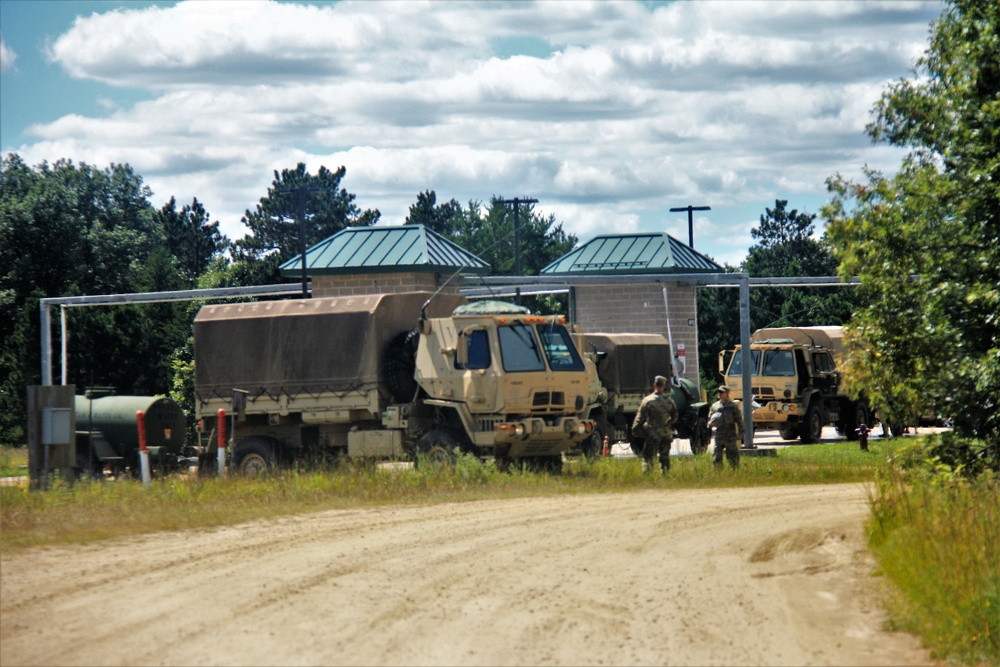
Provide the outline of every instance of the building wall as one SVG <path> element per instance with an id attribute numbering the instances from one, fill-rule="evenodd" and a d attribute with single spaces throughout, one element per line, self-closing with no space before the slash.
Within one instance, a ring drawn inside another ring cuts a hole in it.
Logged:
<path id="1" fill-rule="evenodd" d="M 696 288 L 667 283 L 614 283 L 602 285 L 591 285 L 574 287 L 575 321 L 586 332 L 617 333 L 658 333 L 668 337 L 668 326 L 663 288 L 667 287 L 667 300 L 670 310 L 670 332 L 675 348 L 683 343 L 685 350 L 685 365 L 681 375 L 699 385 Z M 667 374 L 659 369 L 650 369 L 651 375 Z"/>
<path id="2" fill-rule="evenodd" d="M 313 297 L 331 297 L 416 291 L 436 291 L 445 278 L 442 274 L 425 272 L 397 272 L 393 273 L 336 275 L 321 275 L 312 277 Z M 458 294 L 460 289 L 456 280 L 443 289 L 443 293 Z"/>

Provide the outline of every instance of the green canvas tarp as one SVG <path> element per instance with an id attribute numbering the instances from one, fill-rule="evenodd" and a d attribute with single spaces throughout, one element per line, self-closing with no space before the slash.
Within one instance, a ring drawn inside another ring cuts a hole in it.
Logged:
<path id="1" fill-rule="evenodd" d="M 610 391 L 620 395 L 651 392 L 655 375 L 671 376 L 671 357 L 669 344 L 665 337 L 659 334 L 628 334 L 588 333 L 583 335 L 581 351 L 586 353 L 594 351 L 607 352 L 607 357 L 598 361 L 597 365 L 599 378 L 603 386 Z"/>
<path id="2" fill-rule="evenodd" d="M 414 329 L 420 316 L 421 308 L 432 296 L 429 292 L 405 293 L 305 299 L 203 306 L 194 322 L 195 354 L 195 390 L 202 400 L 215 396 L 229 397 L 233 389 L 245 390 L 253 397 L 264 395 L 275 397 L 283 393 L 292 396 L 304 393 L 367 391 L 379 385 L 381 363 L 387 346 L 401 333 Z M 445 317 L 467 300 L 459 295 L 440 294 L 432 299 L 427 311 L 427 317 Z"/>

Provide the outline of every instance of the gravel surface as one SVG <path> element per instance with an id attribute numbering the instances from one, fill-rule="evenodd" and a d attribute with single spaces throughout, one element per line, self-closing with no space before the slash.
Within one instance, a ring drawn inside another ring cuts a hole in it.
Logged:
<path id="1" fill-rule="evenodd" d="M 864 486 L 839 485 L 684 491 L 663 490 L 322 512 L 217 529 L 158 534 L 79 547 L 37 549 L 0 558 L 0 663 L 5 665 L 934 665 L 913 636 L 885 631 L 862 535 L 867 509 Z"/>

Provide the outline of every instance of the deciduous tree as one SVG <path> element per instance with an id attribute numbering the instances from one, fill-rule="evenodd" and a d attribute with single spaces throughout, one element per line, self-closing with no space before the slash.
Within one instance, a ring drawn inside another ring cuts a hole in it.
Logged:
<path id="1" fill-rule="evenodd" d="M 897 174 L 889 176 L 868 169 L 860 182 L 834 175 L 828 183 L 833 199 L 824 211 L 843 275 L 858 275 L 870 303 L 856 314 L 849 332 L 854 343 L 847 379 L 856 387 L 864 387 L 897 420 L 930 410 L 954 417 L 956 433 L 985 439 L 993 449 L 994 465 L 1000 465 L 1000 208 L 1000 4 L 957 0 L 948 3 L 932 32 L 928 49 L 917 61 L 913 76 L 888 85 L 875 107 L 868 131 L 873 140 L 908 149 Z"/>

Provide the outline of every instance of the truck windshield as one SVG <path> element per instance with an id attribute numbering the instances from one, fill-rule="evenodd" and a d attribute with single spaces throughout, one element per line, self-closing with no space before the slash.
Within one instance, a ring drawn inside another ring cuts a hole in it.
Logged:
<path id="1" fill-rule="evenodd" d="M 584 371 L 584 364 L 565 327 L 557 325 L 543 325 L 538 327 L 538 332 L 541 339 L 545 354 L 548 360 L 550 369 L 554 371 Z"/>
<path id="2" fill-rule="evenodd" d="M 742 365 L 742 350 L 737 350 L 734 355 L 727 374 L 729 376 L 742 376 L 743 372 Z M 752 366 L 752 371 L 751 375 L 759 375 L 760 361 L 760 350 L 751 350 Z"/>
<path id="3" fill-rule="evenodd" d="M 517 325 L 499 327 L 498 336 L 503 367 L 505 371 L 511 372 L 546 371 L 545 362 L 533 329 L 530 325 L 517 324 Z"/>
<path id="4" fill-rule="evenodd" d="M 795 372 L 794 363 L 791 350 L 766 350 L 764 357 L 763 376 L 795 377 Z"/>

